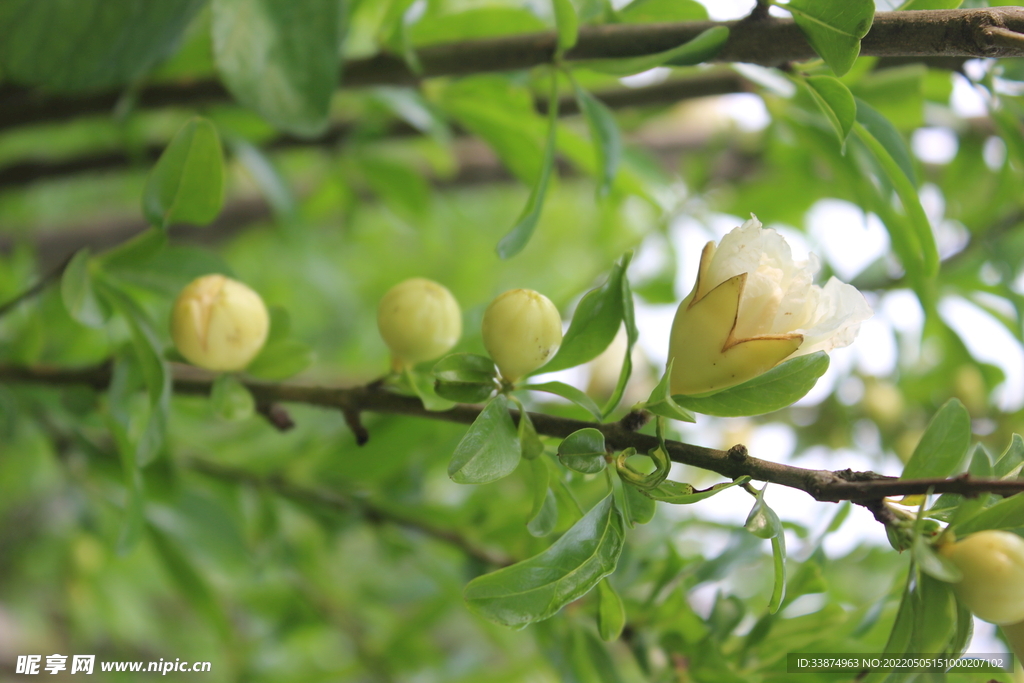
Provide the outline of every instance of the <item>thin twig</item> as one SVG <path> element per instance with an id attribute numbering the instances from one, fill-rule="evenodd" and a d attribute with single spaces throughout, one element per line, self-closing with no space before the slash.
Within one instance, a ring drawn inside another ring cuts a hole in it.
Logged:
<path id="1" fill-rule="evenodd" d="M 869 472 L 814 470 L 763 460 L 749 455 L 744 447 L 736 446 L 726 451 L 675 441 L 667 441 L 666 446 L 673 461 L 712 471 L 732 479 L 747 475 L 753 479 L 800 490 L 823 502 L 851 501 L 873 510 L 884 497 L 927 493 L 953 493 L 969 496 L 984 492 L 1007 496 L 1024 491 L 1024 480 L 997 480 L 961 476 L 949 479 L 927 479 L 905 480 Z M 379 387 L 336 388 L 287 383 L 246 382 L 257 402 L 296 402 L 346 411 L 391 413 L 465 424 L 472 423 L 482 410 L 479 406 L 460 404 L 445 412 L 427 411 L 417 398 L 396 394 Z M 538 413 L 529 413 L 538 434 L 563 438 L 582 428 L 593 427 L 603 432 L 607 446 L 617 451 L 632 447 L 641 453 L 652 452 L 659 444 L 655 436 L 638 433 L 619 422 L 601 424 Z M 86 385 L 99 389 L 106 388 L 112 378 L 109 364 L 78 370 L 0 365 L 0 382 L 13 383 L 24 382 L 59 386 Z M 174 388 L 177 393 L 208 395 L 213 381 L 212 376 L 192 370 L 175 370 Z M 519 411 L 510 410 L 513 419 L 518 423 Z"/>
<path id="2" fill-rule="evenodd" d="M 33 285 L 0 306 L 0 318 L 13 310 L 22 303 L 36 296 L 41 293 L 51 284 L 60 279 L 73 254 L 71 254 L 58 265 L 49 271 Z"/>
<path id="3" fill-rule="evenodd" d="M 262 489 L 268 489 L 287 499 L 336 511 L 357 513 L 368 521 L 377 524 L 390 523 L 410 529 L 455 547 L 482 563 L 499 567 L 515 563 L 512 558 L 478 546 L 457 532 L 433 525 L 423 520 L 421 516 L 398 511 L 365 499 L 326 490 L 300 486 L 279 477 L 263 477 L 247 471 L 196 459 L 184 459 L 179 462 L 188 468 L 223 481 L 246 484 Z"/>

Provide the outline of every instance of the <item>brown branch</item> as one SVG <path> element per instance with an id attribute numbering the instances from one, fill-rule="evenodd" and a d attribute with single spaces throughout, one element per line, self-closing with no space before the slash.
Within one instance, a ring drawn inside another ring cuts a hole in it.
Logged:
<path id="1" fill-rule="evenodd" d="M 709 28 L 721 25 L 730 27 L 730 37 L 713 61 L 750 63 L 773 66 L 816 57 L 801 31 L 790 18 L 765 17 L 752 21 L 667 23 L 663 24 L 613 24 L 582 27 L 577 45 L 564 56 L 568 61 L 632 57 L 668 50 L 688 41 Z M 871 29 L 861 42 L 861 55 L 887 57 L 1011 57 L 1024 55 L 1024 47 L 1012 35 L 1024 31 L 1024 9 L 1009 7 L 968 10 L 944 10 L 876 13 Z M 416 51 L 423 75 L 411 73 L 402 58 L 387 53 L 348 62 L 342 70 L 344 87 L 361 87 L 385 84 L 413 84 L 422 78 L 527 69 L 552 62 L 557 40 L 553 31 L 428 46 Z M 123 98 L 121 93 L 101 93 L 85 96 L 51 96 L 15 86 L 0 87 L 0 129 L 85 115 L 111 113 Z M 166 83 L 148 86 L 133 94 L 137 106 L 199 106 L 231 99 L 218 81 L 206 80 L 184 84 Z"/>
<path id="2" fill-rule="evenodd" d="M 994 480 L 961 476 L 949 479 L 904 480 L 868 472 L 814 470 L 767 461 L 748 455 L 745 448 L 735 447 L 726 451 L 669 440 L 666 447 L 673 461 L 709 470 L 733 479 L 743 476 L 803 491 L 822 502 L 852 501 L 875 511 L 883 497 L 926 493 L 954 493 L 969 496 L 990 491 L 1005 496 L 1024 491 L 1024 480 Z M 480 406 L 458 405 L 446 412 L 427 411 L 418 399 L 389 392 L 378 386 L 337 388 L 287 383 L 246 382 L 257 402 L 296 402 L 348 411 L 391 413 L 465 424 L 472 423 L 481 411 Z M 582 428 L 593 427 L 603 432 L 608 447 L 617 451 L 632 447 L 645 454 L 658 446 L 657 437 L 632 431 L 633 425 L 620 422 L 599 424 L 538 413 L 529 413 L 535 427 L 541 435 L 563 438 Z M 111 373 L 109 365 L 76 370 L 0 365 L 0 382 L 13 383 L 22 382 L 63 386 L 84 384 L 100 390 L 109 384 Z M 212 385 L 212 376 L 192 368 L 182 368 L 175 371 L 174 389 L 177 393 L 207 395 Z M 518 411 L 512 409 L 513 418 L 518 422 Z"/>
<path id="3" fill-rule="evenodd" d="M 187 459 L 180 462 L 188 468 L 217 479 L 234 483 L 244 483 L 257 488 L 270 490 L 283 497 L 304 504 L 336 511 L 356 513 L 373 524 L 393 524 L 407 528 L 453 546 L 481 562 L 490 565 L 501 567 L 515 563 L 512 558 L 478 546 L 457 532 L 430 524 L 418 516 L 379 505 L 364 498 L 343 495 L 336 492 L 299 486 L 280 477 L 264 477 L 239 469 L 231 468 L 203 460 Z"/>
<path id="4" fill-rule="evenodd" d="M 60 264 L 53 268 L 43 276 L 32 286 L 0 305 L 0 318 L 17 308 L 22 303 L 36 296 L 41 293 L 51 284 L 60 280 L 67 265 L 70 261 L 71 255 L 68 255 Z"/>

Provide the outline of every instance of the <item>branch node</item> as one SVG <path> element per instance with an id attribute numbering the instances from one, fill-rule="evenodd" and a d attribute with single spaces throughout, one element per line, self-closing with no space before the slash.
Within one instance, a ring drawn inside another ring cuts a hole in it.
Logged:
<path id="1" fill-rule="evenodd" d="M 729 449 L 727 453 L 729 460 L 736 462 L 742 462 L 746 460 L 748 456 L 748 451 L 745 445 L 741 444 L 736 444 Z"/>
<path id="2" fill-rule="evenodd" d="M 632 410 L 620 420 L 620 424 L 625 431 L 633 432 L 637 431 L 649 422 L 651 414 L 643 410 Z"/>
<path id="3" fill-rule="evenodd" d="M 346 406 L 341 408 L 346 423 L 352 431 L 355 437 L 357 446 L 362 446 L 366 444 L 370 437 L 368 430 L 361 424 L 361 415 L 359 411 L 351 407 Z"/>
<path id="4" fill-rule="evenodd" d="M 295 423 L 286 409 L 280 403 L 257 403 L 256 410 L 260 415 L 264 416 L 271 425 L 279 431 L 284 432 L 288 431 L 295 427 Z"/>

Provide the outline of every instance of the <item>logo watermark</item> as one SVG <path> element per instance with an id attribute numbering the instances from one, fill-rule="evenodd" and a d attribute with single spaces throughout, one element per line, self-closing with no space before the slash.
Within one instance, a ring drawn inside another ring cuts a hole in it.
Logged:
<path id="1" fill-rule="evenodd" d="M 142 662 L 136 661 L 100 661 L 97 666 L 96 655 L 64 655 L 60 654 L 44 655 L 17 655 L 15 673 L 28 675 L 45 674 L 55 675 L 68 670 L 70 674 L 93 674 L 97 669 L 102 672 L 138 672 L 166 674 L 173 672 L 211 672 L 212 664 L 208 661 L 183 661 L 178 657 L 174 661 L 161 659 L 157 661 Z"/>

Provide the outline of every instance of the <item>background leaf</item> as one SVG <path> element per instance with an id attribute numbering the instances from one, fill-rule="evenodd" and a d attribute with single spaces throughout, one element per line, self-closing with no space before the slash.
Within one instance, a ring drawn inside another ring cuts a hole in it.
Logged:
<path id="1" fill-rule="evenodd" d="M 152 225 L 165 228 L 174 223 L 181 222 L 205 225 L 213 221 L 221 210 L 224 200 L 224 161 L 219 137 L 213 123 L 197 116 L 185 124 L 174 137 L 150 173 L 143 195 L 143 211 Z"/>
<path id="2" fill-rule="evenodd" d="M 615 507 L 613 497 L 609 495 L 596 505 L 564 535 L 543 553 L 527 560 L 475 579 L 468 584 L 463 593 L 467 604 L 474 612 L 496 623 L 518 628 L 551 617 L 564 606 L 586 594 L 615 569 L 624 542 L 624 529 L 621 515 Z"/>

